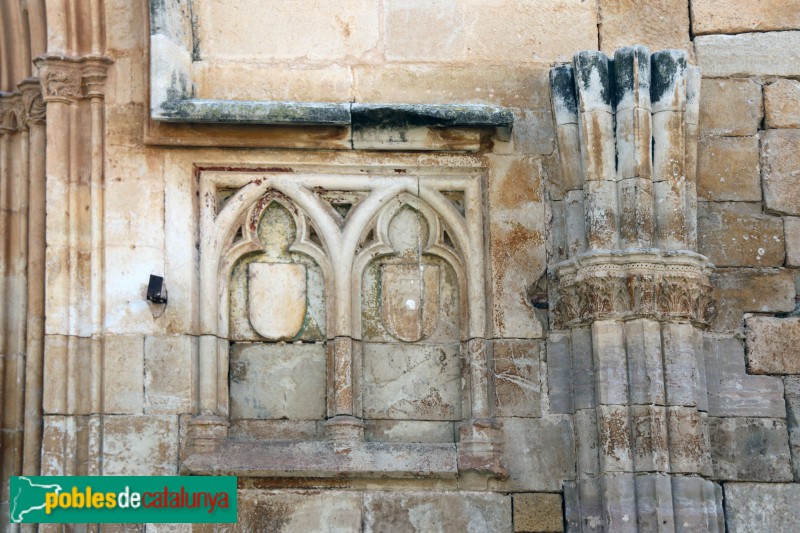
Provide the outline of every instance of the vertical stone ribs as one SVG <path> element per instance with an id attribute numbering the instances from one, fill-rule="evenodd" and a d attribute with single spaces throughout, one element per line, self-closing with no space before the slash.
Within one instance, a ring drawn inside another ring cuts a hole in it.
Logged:
<path id="1" fill-rule="evenodd" d="M 558 231 L 554 248 L 562 251 L 553 271 L 557 284 L 551 344 L 557 351 L 567 344 L 571 363 L 577 448 L 577 481 L 565 484 L 568 523 L 574 531 L 723 531 L 720 488 L 707 478 L 711 476 L 705 369 L 702 332 L 713 310 L 706 258 L 696 253 L 696 207 L 695 172 L 700 75 L 698 69 L 687 65 L 685 52 L 669 50 L 651 54 L 647 48 L 639 46 L 617 50 L 613 59 L 594 51 L 578 52 L 572 63 L 551 70 L 552 97 L 565 193 L 562 206 L 553 212 L 564 213 L 563 231 Z"/>

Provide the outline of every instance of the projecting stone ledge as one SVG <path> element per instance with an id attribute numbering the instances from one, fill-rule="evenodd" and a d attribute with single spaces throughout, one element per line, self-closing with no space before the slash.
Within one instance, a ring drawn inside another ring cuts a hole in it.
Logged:
<path id="1" fill-rule="evenodd" d="M 454 478 L 458 475 L 456 444 L 392 444 L 373 442 L 350 443 L 343 445 L 325 441 L 308 442 L 280 441 L 263 442 L 243 441 L 226 441 L 217 452 L 192 454 L 182 463 L 181 472 L 186 475 L 234 475 L 246 477 L 381 478 Z"/>
<path id="2" fill-rule="evenodd" d="M 308 103 L 304 102 L 252 101 L 218 100 L 186 99 L 164 104 L 160 110 L 153 112 L 153 118 L 158 121 L 173 122 L 224 123 L 273 125 L 283 124 L 345 126 L 351 123 L 350 103 Z"/>
<path id="3" fill-rule="evenodd" d="M 342 127 L 350 127 L 352 149 L 463 150 L 473 151 L 479 149 L 488 129 L 493 131 L 496 140 L 510 141 L 514 118 L 511 111 L 502 107 L 478 104 L 377 104 L 253 101 L 186 99 L 176 99 L 152 110 L 152 119 L 159 122 L 184 123 Z"/>

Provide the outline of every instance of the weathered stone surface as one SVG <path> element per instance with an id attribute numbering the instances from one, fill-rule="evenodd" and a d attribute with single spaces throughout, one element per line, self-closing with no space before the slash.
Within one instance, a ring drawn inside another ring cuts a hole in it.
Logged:
<path id="1" fill-rule="evenodd" d="M 692 16 L 692 31 L 694 35 L 713 34 L 736 34 L 748 32 L 782 30 L 790 30 L 800 28 L 800 13 L 794 3 L 781 0 L 767 0 L 756 3 L 744 3 L 733 0 L 693 0 L 690 4 Z"/>
<path id="2" fill-rule="evenodd" d="M 192 366 L 197 348 L 197 338 L 189 336 L 146 336 L 144 346 L 144 374 L 145 412 L 153 414 L 176 414 L 192 412 L 193 390 Z"/>
<path id="3" fill-rule="evenodd" d="M 196 37 L 202 45 L 200 56 L 207 59 L 225 59 L 232 62 L 252 63 L 259 59 L 263 62 L 267 57 L 273 61 L 323 61 L 334 62 L 368 60 L 379 41 L 380 10 L 377 4 L 363 0 L 349 0 L 327 10 L 310 10 L 302 1 L 296 0 L 285 2 L 279 1 L 266 4 L 257 0 L 247 0 L 237 4 L 236 9 L 213 2 L 201 1 L 196 8 L 195 15 L 197 23 Z M 237 31 L 230 31 L 232 25 Z"/>
<path id="4" fill-rule="evenodd" d="M 772 128 L 800 128 L 800 81 L 785 79 L 779 79 L 772 83 L 764 86 L 764 92 L 766 123 L 767 127 Z"/>
<path id="5" fill-rule="evenodd" d="M 800 72 L 800 55 L 797 51 L 800 47 L 800 31 L 786 31 L 784 32 L 748 33 L 736 35 L 718 35 L 698 36 L 694 40 L 698 66 L 702 69 L 704 76 L 714 77 L 735 76 L 797 76 Z"/>
<path id="6" fill-rule="evenodd" d="M 800 150 L 800 130 L 772 130 L 766 132 L 762 140 L 762 176 L 765 206 L 767 210 L 791 215 L 800 215 Z"/>
<path id="7" fill-rule="evenodd" d="M 494 370 L 492 374 L 495 408 L 494 412 L 496 416 L 506 416 L 533 417 L 541 415 L 540 401 L 541 397 L 540 368 L 540 355 L 541 347 L 539 341 L 522 341 L 498 339 L 494 341 L 493 356 Z"/>
<path id="8" fill-rule="evenodd" d="M 786 267 L 800 267 L 800 217 L 784 217 L 784 228 L 786 247 Z"/>
<path id="9" fill-rule="evenodd" d="M 353 77 L 350 69 L 344 65 L 332 64 L 321 66 L 291 64 L 249 64 L 218 59 L 211 61 L 205 60 L 193 63 L 193 72 L 197 98 L 207 99 L 295 101 L 304 102 L 347 102 L 353 100 Z"/>
<path id="10" fill-rule="evenodd" d="M 703 79 L 701 85 L 699 126 L 702 135 L 751 136 L 756 134 L 763 116 L 761 86 L 753 80 L 747 79 Z"/>
<path id="11" fill-rule="evenodd" d="M 790 531 L 795 530 L 800 522 L 800 508 L 796 505 L 800 498 L 800 484 L 779 484 L 771 483 L 767 484 L 751 483 L 728 483 L 724 484 L 726 521 L 729 533 L 739 533 L 765 531 Z"/>
<path id="12" fill-rule="evenodd" d="M 326 352 L 323 344 L 262 344 L 236 343 L 231 347 L 230 362 L 231 418 L 304 419 L 322 419 L 325 414 L 326 368 Z"/>
<path id="13" fill-rule="evenodd" d="M 118 416 L 105 416 L 103 423 L 103 474 L 108 475 L 176 475 L 178 464 L 178 416 L 150 415 L 136 416 L 120 415 Z"/>
<path id="14" fill-rule="evenodd" d="M 792 458 L 792 466 L 795 482 L 800 482 L 800 376 L 787 376 L 783 378 L 786 393 L 787 423 L 789 434 L 789 442 Z"/>
<path id="15" fill-rule="evenodd" d="M 693 53 L 689 32 L 689 13 L 684 2 L 680 0 L 660 0 L 644 3 L 633 0 L 601 0 L 599 4 L 600 12 L 599 36 L 603 52 L 612 53 L 617 49 L 625 46 L 642 45 L 649 47 L 653 51 L 668 49 L 683 49 Z"/>
<path id="16" fill-rule="evenodd" d="M 141 335 L 130 335 L 120 336 L 114 335 L 105 337 L 104 344 L 104 367 L 105 373 L 103 383 L 103 408 L 105 414 L 142 414 L 144 399 L 143 395 L 144 387 L 144 342 Z"/>
<path id="17" fill-rule="evenodd" d="M 544 328 L 529 297 L 529 290 L 534 289 L 537 281 L 545 273 L 545 211 L 542 199 L 542 178 L 537 160 L 527 157 L 500 156 L 493 158 L 495 164 L 489 180 L 489 244 L 492 288 L 494 301 L 491 306 L 494 337 L 533 338 L 542 337 Z"/>
<path id="18" fill-rule="evenodd" d="M 740 340 L 732 337 L 722 337 L 706 334 L 704 344 L 704 349 L 708 398 L 708 412 L 710 416 L 726 417 L 739 416 L 782 418 L 786 416 L 782 382 L 778 377 L 750 375 L 746 372 L 744 346 Z"/>
<path id="19" fill-rule="evenodd" d="M 515 116 L 513 132 L 514 149 L 522 154 L 551 154 L 554 146 L 554 130 L 547 79 L 549 69 L 536 67 L 520 67 L 488 65 L 484 66 L 429 64 L 384 64 L 379 66 L 361 65 L 354 67 L 355 100 L 361 102 L 404 102 L 438 104 L 446 102 L 477 103 L 499 105 L 512 109 Z"/>
<path id="20" fill-rule="evenodd" d="M 324 531 L 347 533 L 360 531 L 362 519 L 362 496 L 360 492 L 306 490 L 302 491 L 273 491 L 253 489 L 243 489 L 238 492 L 238 517 L 235 531 L 247 532 L 266 531 L 275 532 Z"/>
<path id="21" fill-rule="evenodd" d="M 502 462 L 510 472 L 510 477 L 506 482 L 495 481 L 491 482 L 493 488 L 499 490 L 543 491 L 560 491 L 562 480 L 574 477 L 575 473 L 574 445 L 572 423 L 568 418 L 553 417 L 540 419 L 507 418 L 503 420 L 504 441 Z M 545 454 L 536 451 L 546 449 L 554 452 Z"/>
<path id="22" fill-rule="evenodd" d="M 752 316 L 745 319 L 747 336 L 747 353 L 748 371 L 757 374 L 800 374 L 800 321 L 800 317 L 781 318 L 758 316 Z"/>
<path id="23" fill-rule="evenodd" d="M 738 330 L 742 325 L 742 317 L 745 312 L 760 312 L 764 313 L 789 312 L 795 309 L 795 292 L 794 279 L 791 272 L 779 269 L 734 269 L 722 268 L 716 270 L 710 277 L 714 289 L 713 296 L 716 302 L 716 316 L 712 323 L 712 329 L 716 331 L 729 331 Z"/>
<path id="24" fill-rule="evenodd" d="M 384 5 L 385 49 L 386 58 L 393 62 L 455 62 L 490 63 L 500 61 L 518 63 L 569 59 L 575 50 L 597 47 L 597 13 L 593 6 L 573 0 L 555 0 L 549 9 L 541 9 L 538 5 L 528 4 L 522 5 L 504 0 L 469 0 L 455 4 L 410 3 L 404 0 L 390 0 Z M 547 30 L 562 21 L 563 17 L 569 17 L 571 24 L 556 34 Z M 547 32 L 552 37 L 544 40 L 537 37 L 540 32 Z"/>
<path id="25" fill-rule="evenodd" d="M 697 196 L 703 199 L 717 201 L 761 202 L 761 192 L 758 137 L 753 136 L 745 137 L 710 137 L 701 139 L 698 143 Z"/>
<path id="26" fill-rule="evenodd" d="M 554 330 L 549 336 L 546 349 L 547 381 L 547 389 L 550 411 L 556 414 L 570 414 L 574 412 L 573 388 L 573 373 L 570 349 L 570 338 L 569 333 Z"/>
<path id="27" fill-rule="evenodd" d="M 383 442 L 442 443 L 455 441 L 454 423 L 450 422 L 436 421 L 408 420 L 369 420 L 365 432 L 365 440 L 370 441 Z"/>
<path id="28" fill-rule="evenodd" d="M 780 419 L 758 418 L 721 418 L 709 417 L 711 452 L 715 479 L 726 480 L 757 481 L 767 481 L 776 482 L 792 480 L 791 459 L 788 445 L 786 421 Z"/>
<path id="29" fill-rule="evenodd" d="M 364 496 L 363 532 L 368 533 L 383 531 L 407 531 L 411 532 L 434 531 L 462 531 L 478 533 L 485 531 L 512 531 L 511 496 L 472 492 L 448 493 L 438 493 L 432 498 L 430 493 L 422 492 L 367 492 Z"/>
<path id="30" fill-rule="evenodd" d="M 725 203 L 698 202 L 698 251 L 709 258 L 717 267 L 733 266 L 768 267 L 783 266 L 785 253 L 783 222 L 782 218 L 761 213 L 761 204 L 736 202 Z"/>
<path id="31" fill-rule="evenodd" d="M 365 418 L 392 419 L 455 420 L 461 419 L 461 383 L 458 345 L 417 346 L 416 345 L 363 343 L 363 409 Z"/>
<path id="32" fill-rule="evenodd" d="M 562 532 L 564 529 L 562 507 L 562 499 L 559 494 L 537 493 L 519 493 L 513 495 L 513 507 L 514 531 L 520 533 L 539 533 Z"/>

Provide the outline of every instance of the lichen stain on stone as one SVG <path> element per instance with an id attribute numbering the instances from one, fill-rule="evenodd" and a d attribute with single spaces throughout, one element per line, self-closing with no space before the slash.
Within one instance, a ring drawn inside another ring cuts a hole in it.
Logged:
<path id="1" fill-rule="evenodd" d="M 628 455 L 630 448 L 630 438 L 627 426 L 627 416 L 625 412 L 613 411 L 603 416 L 601 424 L 602 430 L 602 443 L 604 454 L 618 459 L 622 459 Z"/>

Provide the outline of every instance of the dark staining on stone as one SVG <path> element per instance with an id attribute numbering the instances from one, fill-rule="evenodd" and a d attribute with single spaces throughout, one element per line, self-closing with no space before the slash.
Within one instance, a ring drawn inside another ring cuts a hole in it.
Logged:
<path id="1" fill-rule="evenodd" d="M 636 88 L 637 78 L 640 90 L 648 90 L 649 86 L 650 68 L 650 57 L 649 50 L 643 46 L 624 47 L 616 51 L 613 63 L 614 67 L 614 77 L 615 97 L 614 106 L 617 107 L 627 92 L 633 92 Z M 636 72 L 638 69 L 638 77 Z"/>
<path id="2" fill-rule="evenodd" d="M 600 52 L 584 51 L 576 54 L 573 59 L 575 71 L 576 87 L 581 91 L 589 91 L 593 70 L 598 72 L 601 85 L 600 88 L 600 96 L 603 102 L 609 106 L 613 106 L 613 80 L 608 70 L 613 67 L 613 61 L 608 59 L 606 55 Z"/>
<path id="3" fill-rule="evenodd" d="M 150 16 L 150 31 L 151 35 L 156 35 L 165 33 L 166 28 L 166 24 L 165 20 L 167 7 L 166 6 L 166 0 L 150 0 L 149 4 Z"/>
<path id="4" fill-rule="evenodd" d="M 162 104 L 163 108 L 168 109 L 179 104 L 192 94 L 193 88 L 187 75 L 181 72 L 173 71 L 169 88 L 167 90 L 167 101 Z"/>
<path id="5" fill-rule="evenodd" d="M 573 67 L 570 65 L 561 65 L 551 70 L 550 75 L 551 88 L 553 99 L 559 101 L 569 113 L 577 114 L 577 101 L 575 91 L 575 81 Z"/>
<path id="6" fill-rule="evenodd" d="M 350 121 L 349 104 L 286 102 L 267 102 L 189 99 L 173 102 L 166 106 L 159 120 L 179 122 L 219 123 L 262 124 L 339 125 L 347 125 Z"/>
<path id="7" fill-rule="evenodd" d="M 482 105 L 432 104 L 352 104 L 351 110 L 353 130 L 364 129 L 405 129 L 419 127 L 505 127 L 510 128 L 513 124 L 513 115 L 509 110 L 493 106 Z"/>
<path id="8" fill-rule="evenodd" d="M 656 103 L 669 93 L 673 92 L 676 81 L 679 75 L 686 70 L 687 66 L 686 52 L 671 50 L 665 50 L 652 54 L 651 59 L 651 71 L 652 69 L 650 90 L 652 103 Z"/>

